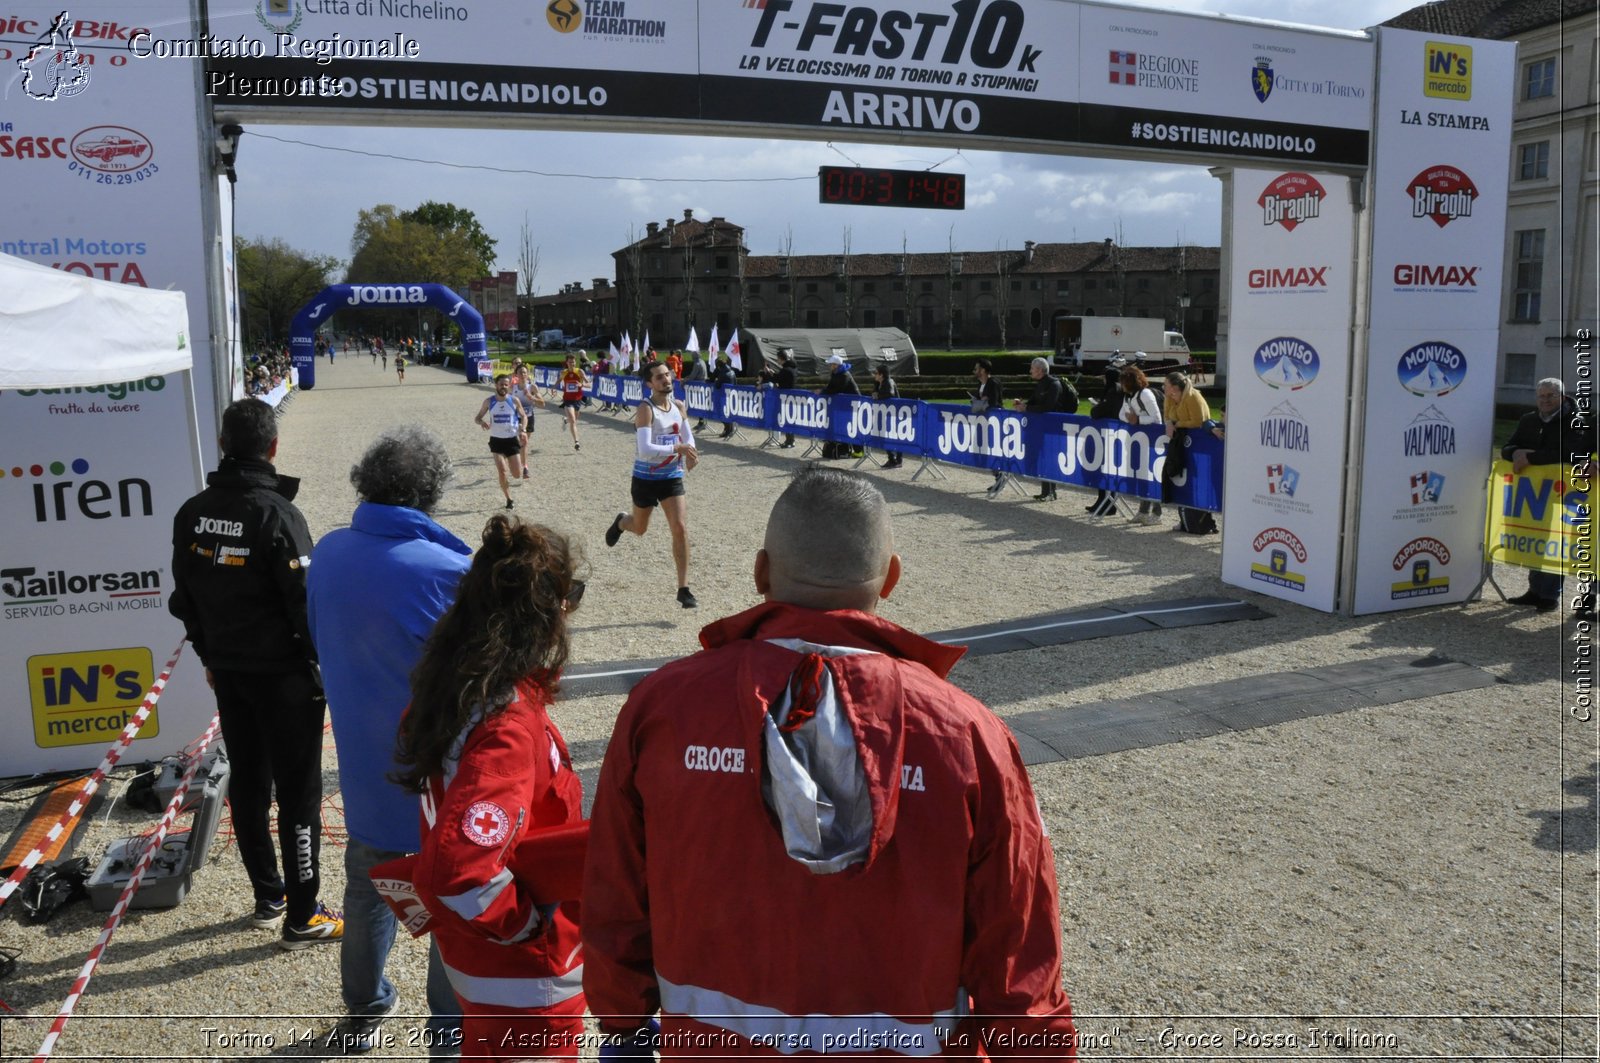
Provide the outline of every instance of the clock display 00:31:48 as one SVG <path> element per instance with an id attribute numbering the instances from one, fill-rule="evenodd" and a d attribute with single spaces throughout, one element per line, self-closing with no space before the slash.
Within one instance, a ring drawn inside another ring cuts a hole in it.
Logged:
<path id="1" fill-rule="evenodd" d="M 955 210 L 964 210 L 964 174 L 832 166 L 819 167 L 819 202 L 826 204 L 881 206 Z"/>

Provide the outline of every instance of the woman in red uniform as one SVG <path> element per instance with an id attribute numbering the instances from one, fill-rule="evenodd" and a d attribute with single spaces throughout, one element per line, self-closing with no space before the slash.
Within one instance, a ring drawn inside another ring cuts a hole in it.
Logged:
<path id="1" fill-rule="evenodd" d="M 437 623 L 413 676 L 413 703 L 401 725 L 399 762 L 407 767 L 401 782 L 422 793 L 422 840 L 413 881 L 429 912 L 442 959 L 463 1011 L 462 1058 L 576 1058 L 583 1027 L 582 966 L 576 901 L 540 905 L 529 880 L 549 875 L 526 856 L 529 832 L 581 821 L 581 787 L 562 737 L 547 713 L 569 651 L 567 616 L 582 595 L 576 552 L 558 533 L 497 514 L 484 528 L 482 546 L 460 584 L 457 601 Z"/>

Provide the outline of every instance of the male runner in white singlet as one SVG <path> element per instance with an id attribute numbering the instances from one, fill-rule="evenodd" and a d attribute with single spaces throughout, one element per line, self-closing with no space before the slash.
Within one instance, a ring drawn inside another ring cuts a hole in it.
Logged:
<path id="1" fill-rule="evenodd" d="M 683 403 L 673 398 L 673 374 L 666 362 L 653 363 L 642 371 L 649 397 L 635 411 L 637 449 L 631 486 L 632 514 L 619 513 L 604 535 L 607 547 L 615 546 L 624 530 L 643 537 L 648 527 L 653 509 L 659 504 L 669 525 L 678 586 L 677 600 L 683 608 L 695 608 L 699 604 L 687 585 L 689 553 L 686 520 L 687 515 L 684 476 L 699 460 Z"/>
<path id="2" fill-rule="evenodd" d="M 500 485 L 506 499 L 505 508 L 509 509 L 515 507 L 509 491 L 508 470 L 510 479 L 521 479 L 520 438 L 524 428 L 524 413 L 521 403 L 516 396 L 511 394 L 511 378 L 504 373 L 494 377 L 495 394 L 485 399 L 474 421 L 490 433 L 489 448 L 494 457 Z"/>

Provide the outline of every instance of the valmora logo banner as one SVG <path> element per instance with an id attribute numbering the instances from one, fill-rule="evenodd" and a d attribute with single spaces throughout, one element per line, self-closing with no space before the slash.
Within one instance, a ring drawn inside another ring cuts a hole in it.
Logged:
<path id="1" fill-rule="evenodd" d="M 1593 578 L 1595 572 L 1594 537 L 1595 522 L 1592 485 L 1588 480 L 1568 480 L 1564 466 L 1528 466 L 1521 475 L 1514 473 L 1509 461 L 1495 461 L 1490 478 L 1488 554 L 1494 560 L 1548 572 Z"/>

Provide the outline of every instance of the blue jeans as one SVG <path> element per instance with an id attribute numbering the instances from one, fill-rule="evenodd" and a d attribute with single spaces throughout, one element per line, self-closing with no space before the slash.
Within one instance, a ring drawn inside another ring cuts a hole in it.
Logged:
<path id="1" fill-rule="evenodd" d="M 384 1014 L 395 1005 L 398 991 L 383 971 L 396 934 L 397 923 L 392 911 L 373 886 L 369 872 L 375 866 L 405 854 L 374 848 L 351 837 L 345 851 L 344 931 L 340 951 L 341 994 L 350 1015 Z M 449 983 L 436 945 L 430 935 L 427 981 L 428 1023 L 430 1056 L 455 1056 L 459 1049 L 457 1038 L 445 1034 L 460 1027 L 460 1004 Z"/>

